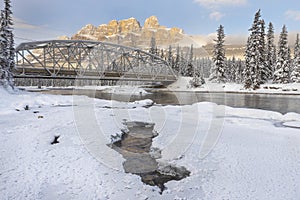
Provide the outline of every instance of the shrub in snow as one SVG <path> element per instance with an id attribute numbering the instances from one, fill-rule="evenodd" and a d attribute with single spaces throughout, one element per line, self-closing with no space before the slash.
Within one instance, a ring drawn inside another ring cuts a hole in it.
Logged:
<path id="1" fill-rule="evenodd" d="M 204 78 L 199 76 L 197 76 L 193 77 L 189 82 L 189 85 L 193 88 L 199 87 L 205 83 L 205 82 Z"/>

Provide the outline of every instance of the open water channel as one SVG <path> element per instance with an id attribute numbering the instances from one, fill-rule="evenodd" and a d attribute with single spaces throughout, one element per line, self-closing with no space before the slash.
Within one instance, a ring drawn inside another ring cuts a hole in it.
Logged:
<path id="1" fill-rule="evenodd" d="M 113 100 L 129 102 L 138 100 L 149 99 L 153 100 L 156 104 L 169 105 L 187 105 L 199 102 L 212 102 L 221 105 L 226 105 L 231 107 L 246 108 L 250 108 L 268 110 L 279 112 L 283 114 L 290 112 L 300 113 L 300 95 L 289 95 L 267 94 L 252 94 L 230 93 L 214 93 L 192 92 L 182 92 L 166 91 L 150 90 L 148 94 L 142 95 L 120 94 L 114 94 L 101 91 L 95 91 L 94 96 L 96 98 L 108 100 Z M 50 90 L 44 91 L 45 93 L 56 94 L 73 95 L 73 90 L 61 90 Z M 94 92 L 86 90 L 76 90 L 76 94 L 89 95 Z"/>

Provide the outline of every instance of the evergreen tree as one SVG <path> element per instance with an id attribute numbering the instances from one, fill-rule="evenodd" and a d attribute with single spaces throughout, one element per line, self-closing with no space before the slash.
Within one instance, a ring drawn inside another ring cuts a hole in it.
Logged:
<path id="1" fill-rule="evenodd" d="M 0 24 L 0 85 L 5 85 L 7 80 L 7 61 L 8 53 L 7 49 L 8 43 L 7 37 L 5 31 L 5 21 L 4 12 L 2 9 L 1 13 Z"/>
<path id="2" fill-rule="evenodd" d="M 278 53 L 276 65 L 276 70 L 274 74 L 274 83 L 289 83 L 290 69 L 290 62 L 289 57 L 290 57 L 289 53 L 288 40 L 288 33 L 285 25 L 284 25 L 281 32 L 278 45 Z"/>
<path id="3" fill-rule="evenodd" d="M 257 89 L 259 88 L 261 83 L 265 81 L 263 79 L 262 81 L 262 76 L 265 76 L 264 71 L 263 73 L 265 62 L 264 60 L 265 56 L 263 49 L 264 47 L 264 28 L 263 21 L 259 18 L 261 17 L 260 10 L 258 10 L 255 15 L 254 20 L 252 26 L 249 30 L 250 32 L 250 36 L 248 37 L 245 55 L 245 68 L 243 73 L 244 79 L 244 88 L 249 89 L 247 88 Z"/>
<path id="4" fill-rule="evenodd" d="M 194 68 L 193 61 L 193 56 L 194 58 L 193 53 L 193 45 L 191 45 L 187 60 L 186 76 L 192 77 L 193 75 Z"/>
<path id="5" fill-rule="evenodd" d="M 247 89 L 251 88 L 252 84 L 252 75 L 251 77 L 252 71 L 252 67 L 254 59 L 251 57 L 253 56 L 251 51 L 252 49 L 252 47 L 250 43 L 250 37 L 248 37 L 246 49 L 245 54 L 245 67 L 243 71 L 244 82 L 244 88 Z"/>
<path id="6" fill-rule="evenodd" d="M 180 68 L 179 71 L 182 76 L 187 76 L 187 71 L 186 73 L 187 65 L 187 61 L 184 57 L 184 53 L 182 49 L 181 52 L 180 59 L 181 57 L 180 62 L 180 66 L 179 64 Z"/>
<path id="7" fill-rule="evenodd" d="M 259 22 L 259 47 L 258 45 L 259 51 L 259 65 L 260 83 L 262 84 L 267 82 L 269 78 L 271 71 L 270 73 L 269 69 L 267 65 L 266 58 L 266 54 L 265 47 L 266 49 L 265 36 L 266 38 L 265 29 L 265 23 L 263 19 L 262 18 Z"/>
<path id="8" fill-rule="evenodd" d="M 300 52 L 300 45 L 299 34 L 297 34 L 296 40 L 294 48 L 294 58 L 296 58 L 296 54 L 297 56 Z"/>
<path id="9" fill-rule="evenodd" d="M 228 66 L 227 79 L 230 82 L 235 82 L 236 76 L 237 65 L 235 56 L 233 56 L 232 59 L 231 58 L 228 62 Z"/>
<path id="10" fill-rule="evenodd" d="M 291 80 L 291 75 L 293 68 L 291 54 L 291 50 L 289 46 L 288 48 L 288 59 L 287 59 L 289 63 L 288 67 L 289 65 L 288 72 L 288 79 L 290 83 Z"/>
<path id="11" fill-rule="evenodd" d="M 173 64 L 173 59 L 172 48 L 170 44 L 169 46 L 167 58 L 167 60 L 171 67 L 172 66 L 173 68 L 174 62 Z"/>
<path id="12" fill-rule="evenodd" d="M 273 25 L 270 21 L 268 28 L 267 38 L 266 55 L 266 65 L 268 69 L 269 74 L 268 75 L 268 79 L 273 79 L 273 75 L 275 70 L 276 60 L 276 48 L 274 42 L 274 30 Z"/>
<path id="13" fill-rule="evenodd" d="M 204 58 L 202 58 L 200 63 L 203 74 L 204 77 L 209 78 L 212 70 L 213 63 L 212 59 L 211 59 L 208 57 Z"/>
<path id="14" fill-rule="evenodd" d="M 160 53 L 160 57 L 165 60 L 166 59 L 165 54 L 163 49 L 161 49 Z"/>
<path id="15" fill-rule="evenodd" d="M 174 63 L 174 70 L 179 73 L 180 69 L 180 50 L 179 46 L 177 46 L 176 53 L 176 55 Z"/>
<path id="16" fill-rule="evenodd" d="M 15 63 L 14 62 L 15 51 L 14 46 L 14 42 L 13 27 L 12 29 L 13 24 L 12 20 L 11 1 L 9 0 L 4 0 L 5 5 L 4 10 L 1 11 L 0 18 L 1 16 L 0 23 L 0 84 L 5 86 L 9 84 L 12 88 L 13 86 L 13 78 L 12 71 L 14 67 Z"/>
<path id="17" fill-rule="evenodd" d="M 213 57 L 214 65 L 211 71 L 211 74 L 209 80 L 213 81 L 214 82 L 222 83 L 226 82 L 225 71 L 226 67 L 225 60 L 226 62 L 225 54 L 224 41 L 225 43 L 224 37 L 225 39 L 224 28 L 221 24 L 217 30 L 217 39 L 213 41 L 217 42 L 216 43 L 214 46 Z"/>
<path id="18" fill-rule="evenodd" d="M 294 50 L 294 58 L 292 70 L 291 77 L 292 82 L 300 83 L 300 47 L 299 34 L 297 34 Z"/>
<path id="19" fill-rule="evenodd" d="M 241 59 L 239 59 L 236 63 L 235 78 L 234 82 L 237 83 L 241 83 L 243 79 L 242 73 L 243 71 L 243 67 Z"/>
<path id="20" fill-rule="evenodd" d="M 154 55 L 158 54 L 157 53 L 157 51 L 156 40 L 154 34 L 153 34 L 151 38 L 150 47 L 149 53 L 150 53 Z"/>

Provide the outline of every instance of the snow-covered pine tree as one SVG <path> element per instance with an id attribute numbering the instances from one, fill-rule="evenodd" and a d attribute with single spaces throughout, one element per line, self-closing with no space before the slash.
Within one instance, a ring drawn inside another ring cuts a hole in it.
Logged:
<path id="1" fill-rule="evenodd" d="M 289 66 L 288 73 L 289 71 L 288 75 L 288 79 L 290 83 L 291 81 L 291 74 L 293 69 L 292 66 L 293 68 L 292 64 L 293 60 L 292 62 L 291 51 L 291 49 L 292 48 L 288 47 L 288 58 Z"/>
<path id="2" fill-rule="evenodd" d="M 299 34 L 297 34 L 296 39 L 295 45 L 294 48 L 294 59 L 296 56 L 297 55 L 300 53 L 300 43 Z"/>
<path id="3" fill-rule="evenodd" d="M 213 54 L 213 58 L 214 64 L 212 69 L 211 70 L 211 74 L 209 78 L 209 80 L 213 82 L 222 83 L 226 82 L 225 71 L 226 65 L 225 50 L 224 45 L 225 39 L 224 41 L 225 36 L 224 31 L 224 27 L 221 25 L 220 25 L 217 30 L 217 39 L 213 41 L 217 42 L 216 43 L 214 46 Z"/>
<path id="4" fill-rule="evenodd" d="M 245 67 L 243 71 L 243 75 L 244 79 L 243 84 L 244 84 L 244 88 L 247 89 L 251 88 L 252 84 L 252 75 L 251 77 L 252 69 L 252 64 L 254 60 L 252 52 L 251 53 L 252 47 L 250 43 L 251 41 L 251 36 L 249 36 L 247 41 L 245 55 Z"/>
<path id="5" fill-rule="evenodd" d="M 193 45 L 191 45 L 187 59 L 187 63 L 186 76 L 192 77 L 193 75 L 194 68 L 193 59 L 194 58 L 193 51 Z"/>
<path id="6" fill-rule="evenodd" d="M 205 78 L 209 78 L 210 74 L 213 64 L 213 60 L 211 58 L 207 57 L 208 58 L 205 58 L 201 61 L 203 61 L 202 64 L 203 71 L 203 75 Z"/>
<path id="7" fill-rule="evenodd" d="M 170 44 L 169 46 L 167 56 L 167 60 L 170 66 L 173 67 L 174 65 L 173 56 L 172 52 L 172 48 Z"/>
<path id="8" fill-rule="evenodd" d="M 5 86 L 9 85 L 9 86 L 13 87 L 13 78 L 12 71 L 14 67 L 14 57 L 15 55 L 14 42 L 13 27 L 12 29 L 13 24 L 12 20 L 11 1 L 9 0 L 4 0 L 5 5 L 4 10 L 1 11 L 0 18 L 1 16 L 0 23 L 0 84 Z"/>
<path id="9" fill-rule="evenodd" d="M 158 54 L 157 53 L 156 39 L 154 35 L 154 33 L 151 38 L 150 44 L 150 48 L 149 53 L 153 54 L 154 55 Z"/>
<path id="10" fill-rule="evenodd" d="M 0 85 L 8 86 L 8 73 L 9 69 L 8 60 L 7 60 L 9 55 L 8 46 L 8 37 L 5 24 L 5 13 L 2 9 L 1 13 L 0 26 Z"/>
<path id="11" fill-rule="evenodd" d="M 166 58 L 164 51 L 164 49 L 161 49 L 160 52 L 160 57 L 165 60 Z"/>
<path id="12" fill-rule="evenodd" d="M 289 53 L 288 40 L 288 33 L 285 25 L 284 25 L 280 34 L 278 46 L 278 52 L 276 64 L 276 70 L 274 74 L 274 78 L 273 82 L 276 83 L 288 83 L 290 82 L 289 78 L 290 74 L 290 62 L 289 57 L 290 57 Z"/>
<path id="13" fill-rule="evenodd" d="M 181 75 L 183 76 L 187 76 L 187 70 L 186 72 L 187 66 L 187 59 L 185 58 L 183 50 L 181 48 L 180 59 L 181 57 L 180 62 L 180 68 L 179 70 Z"/>
<path id="14" fill-rule="evenodd" d="M 276 48 L 274 42 L 274 31 L 273 24 L 270 22 L 268 26 L 267 40 L 266 53 L 266 65 L 268 69 L 269 72 L 268 79 L 273 79 L 274 71 L 275 71 L 276 59 Z"/>
<path id="15" fill-rule="evenodd" d="M 9 64 L 10 70 L 11 72 L 14 67 L 14 63 L 15 53 L 14 43 L 13 26 L 12 14 L 13 14 L 11 10 L 11 0 L 4 0 L 5 4 L 5 6 L 4 10 L 6 19 L 6 23 L 8 31 L 9 39 L 8 37 L 9 44 L 8 42 L 9 58 Z"/>
<path id="16" fill-rule="evenodd" d="M 232 61 L 231 58 L 227 59 L 226 57 L 225 63 L 225 67 L 224 74 L 226 79 L 225 82 L 230 82 L 231 76 L 230 72 L 231 68 Z"/>
<path id="17" fill-rule="evenodd" d="M 180 48 L 181 47 L 177 46 L 176 51 L 176 56 L 174 61 L 174 65 L 172 66 L 174 66 L 174 70 L 179 74 L 180 68 Z"/>
<path id="18" fill-rule="evenodd" d="M 230 59 L 228 63 L 228 67 L 227 70 L 228 70 L 227 74 L 227 78 L 229 82 L 235 82 L 236 76 L 237 64 L 235 56 L 233 56 L 232 59 Z"/>
<path id="19" fill-rule="evenodd" d="M 259 51 L 259 67 L 260 79 L 260 83 L 263 84 L 267 82 L 268 81 L 270 72 L 268 66 L 267 68 L 266 56 L 266 52 L 265 50 L 266 46 L 265 37 L 266 39 L 265 28 L 265 23 L 263 19 L 262 18 L 259 22 L 260 27 L 259 32 L 259 47 L 258 45 Z"/>
<path id="20" fill-rule="evenodd" d="M 258 10 L 255 15 L 254 20 L 252 26 L 249 30 L 250 32 L 250 36 L 248 37 L 245 55 L 245 67 L 243 72 L 244 80 L 244 88 L 248 89 L 250 88 L 254 89 L 258 89 L 259 88 L 262 81 L 261 80 L 261 71 L 263 67 L 264 63 L 263 59 L 264 55 L 262 53 L 263 40 L 262 37 L 262 20 L 259 18 L 261 17 L 260 10 Z"/>
<path id="21" fill-rule="evenodd" d="M 243 74 L 243 65 L 241 59 L 237 59 L 239 60 L 236 62 L 235 78 L 234 82 L 237 83 L 241 83 L 243 79 L 242 72 Z"/>
<path id="22" fill-rule="evenodd" d="M 294 58 L 292 70 L 291 77 L 291 81 L 293 82 L 300 83 L 300 45 L 299 34 L 297 34 L 294 50 Z"/>

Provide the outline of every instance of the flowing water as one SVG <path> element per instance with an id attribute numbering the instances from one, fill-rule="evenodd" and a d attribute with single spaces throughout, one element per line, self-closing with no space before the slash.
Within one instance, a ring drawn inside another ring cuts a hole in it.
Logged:
<path id="1" fill-rule="evenodd" d="M 140 176 L 143 183 L 153 186 L 159 186 L 161 195 L 166 188 L 164 184 L 169 181 L 174 180 L 178 181 L 189 176 L 190 172 L 184 167 L 178 167 L 164 163 L 159 163 L 156 159 L 160 157 L 159 155 L 160 153 L 159 149 L 154 149 L 151 147 L 152 143 L 152 139 L 158 135 L 153 129 L 154 125 L 149 123 L 139 122 L 127 122 L 123 124 L 125 124 L 129 130 L 125 131 L 123 129 L 123 133 L 119 140 L 111 144 L 110 146 L 124 157 L 125 161 L 123 164 L 124 169 L 126 173 L 136 174 L 136 175 Z"/>
<path id="2" fill-rule="evenodd" d="M 89 95 L 93 94 L 95 98 L 110 100 L 125 101 L 133 101 L 145 99 L 152 99 L 155 103 L 159 104 L 168 105 L 187 105 L 199 102 L 211 102 L 216 103 L 220 105 L 225 105 L 233 107 L 261 109 L 275 111 L 284 114 L 288 112 L 293 112 L 300 113 L 300 108 L 299 104 L 300 100 L 300 95 L 288 95 L 266 94 L 248 94 L 226 93 L 211 93 L 189 92 L 183 92 L 161 91 L 152 90 L 149 94 L 143 95 L 115 94 L 98 91 L 80 90 L 76 90 L 76 94 Z M 72 95 L 74 90 L 50 90 L 45 92 L 43 93 Z"/>

